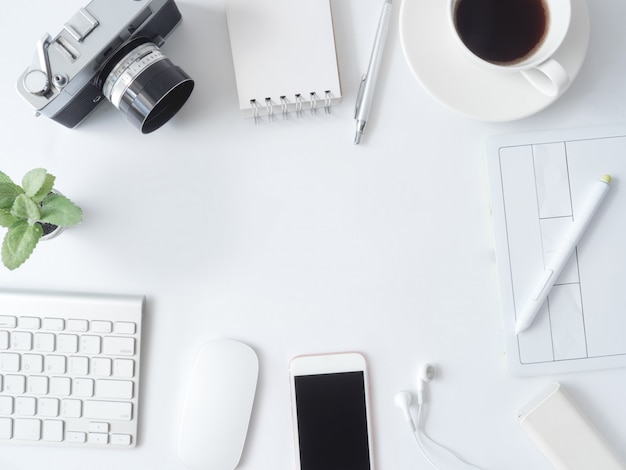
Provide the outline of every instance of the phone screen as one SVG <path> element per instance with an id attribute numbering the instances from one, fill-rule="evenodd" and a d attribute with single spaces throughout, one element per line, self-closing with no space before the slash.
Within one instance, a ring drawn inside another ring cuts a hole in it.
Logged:
<path id="1" fill-rule="evenodd" d="M 370 462 L 364 373 L 360 371 L 350 372 L 295 376 L 294 381 L 301 470 L 370 470 Z"/>

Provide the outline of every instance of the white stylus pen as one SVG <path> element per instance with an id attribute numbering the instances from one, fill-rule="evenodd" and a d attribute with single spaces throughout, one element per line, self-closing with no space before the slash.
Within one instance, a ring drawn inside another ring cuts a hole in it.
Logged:
<path id="1" fill-rule="evenodd" d="M 522 311 L 518 317 L 515 331 L 516 335 L 528 328 L 531 324 L 539 311 L 551 289 L 568 261 L 576 246 L 601 204 L 608 190 L 611 179 L 610 175 L 604 175 L 599 181 L 595 182 L 585 204 L 573 222 L 560 246 L 549 262 L 542 276 Z"/>

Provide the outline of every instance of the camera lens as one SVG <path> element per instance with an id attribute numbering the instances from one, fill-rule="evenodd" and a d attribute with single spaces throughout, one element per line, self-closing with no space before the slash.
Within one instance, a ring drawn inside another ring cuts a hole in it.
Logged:
<path id="1" fill-rule="evenodd" d="M 162 126 L 178 112 L 187 100 L 193 90 L 194 82 L 181 68 L 173 64 L 160 50 L 156 45 L 144 38 L 136 38 L 119 50 L 102 70 L 100 74 L 103 94 L 113 105 L 126 114 L 128 120 L 145 134 L 152 132 Z"/>

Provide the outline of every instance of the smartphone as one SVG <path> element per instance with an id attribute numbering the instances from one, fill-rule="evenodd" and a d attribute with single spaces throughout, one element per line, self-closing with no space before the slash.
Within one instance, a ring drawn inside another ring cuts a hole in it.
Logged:
<path id="1" fill-rule="evenodd" d="M 373 460 L 369 406 L 368 378 L 365 358 L 359 353 L 342 353 L 302 356 L 293 358 L 290 365 L 291 391 L 297 466 L 298 470 L 374 470 Z"/>

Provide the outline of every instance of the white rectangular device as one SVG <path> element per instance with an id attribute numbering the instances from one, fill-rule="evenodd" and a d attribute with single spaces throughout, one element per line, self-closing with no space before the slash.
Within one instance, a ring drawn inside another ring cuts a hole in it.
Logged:
<path id="1" fill-rule="evenodd" d="M 144 296 L 118 296 L 0 290 L 0 445 L 10 443 L 109 448 L 126 448 L 135 446 L 137 434 L 142 312 L 144 303 Z"/>
<path id="2" fill-rule="evenodd" d="M 327 470 L 373 470 L 374 466 L 372 449 L 367 368 L 365 359 L 360 353 L 338 353 L 295 357 L 290 364 L 291 391 L 297 466 L 298 470 L 313 470 L 323 468 Z"/>
<path id="3" fill-rule="evenodd" d="M 557 470 L 586 470 L 591 469 L 614 470 L 625 470 L 626 468 L 602 437 L 566 394 L 558 383 L 552 383 L 518 413 L 518 419 L 522 427 Z"/>

